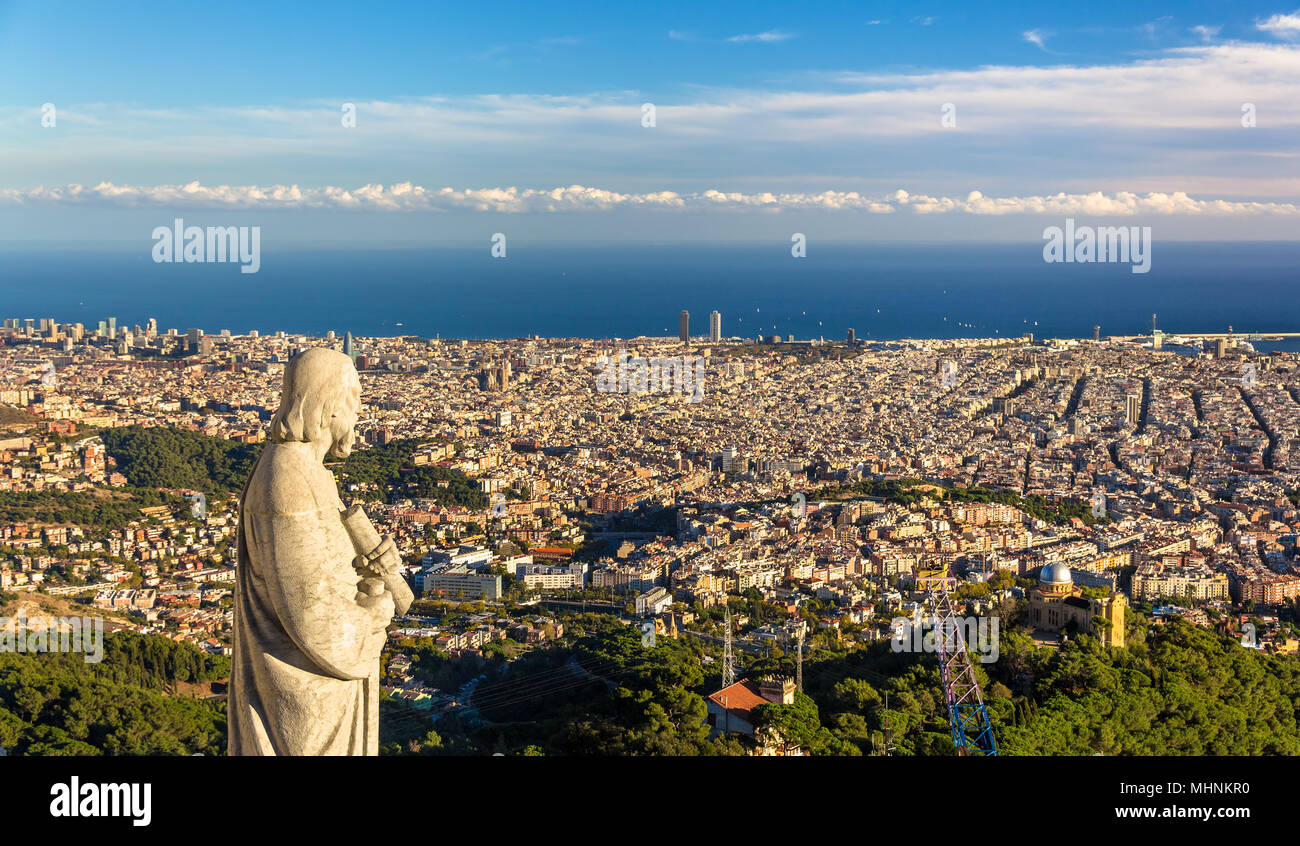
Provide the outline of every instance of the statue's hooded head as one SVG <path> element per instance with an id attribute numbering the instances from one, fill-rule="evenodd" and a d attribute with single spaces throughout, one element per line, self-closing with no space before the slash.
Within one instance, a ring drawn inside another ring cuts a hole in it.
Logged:
<path id="1" fill-rule="evenodd" d="M 271 438 L 274 443 L 303 442 L 316 444 L 329 443 L 328 455 L 344 459 L 350 452 L 355 440 L 355 428 L 361 406 L 359 378 L 352 360 L 338 351 L 324 348 L 312 348 L 292 358 L 285 367 L 280 407 L 271 420 Z"/>

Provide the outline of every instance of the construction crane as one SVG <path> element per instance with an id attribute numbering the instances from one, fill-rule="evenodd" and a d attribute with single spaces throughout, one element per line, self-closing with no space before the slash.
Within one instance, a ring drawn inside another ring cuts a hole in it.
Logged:
<path id="1" fill-rule="evenodd" d="M 935 641 L 937 646 L 945 697 L 954 745 L 959 755 L 997 756 L 997 748 L 989 717 L 962 631 L 951 601 L 950 593 L 957 579 L 949 577 L 924 577 L 917 579 L 918 587 L 924 587 L 927 593 L 926 606 L 935 621 Z"/>

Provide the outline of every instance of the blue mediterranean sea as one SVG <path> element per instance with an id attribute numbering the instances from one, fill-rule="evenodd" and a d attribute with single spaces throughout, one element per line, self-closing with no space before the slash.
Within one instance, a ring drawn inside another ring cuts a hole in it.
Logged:
<path id="1" fill-rule="evenodd" d="M 710 311 L 720 312 L 724 336 L 792 335 L 797 339 L 842 339 L 850 327 L 864 340 L 990 336 L 1090 337 L 1096 324 L 1104 335 L 1149 334 L 1153 312 L 1165 332 L 1300 332 L 1300 242 L 1155 243 L 1150 272 L 1135 275 L 1126 264 L 1046 264 L 1039 244 L 810 244 L 805 258 L 792 258 L 788 244 L 535 244 L 511 242 L 506 258 L 493 258 L 487 248 L 278 244 L 262 241 L 260 272 L 242 275 L 237 264 L 157 264 L 150 257 L 152 243 L 83 245 L 14 242 L 0 243 L 0 317 L 45 317 L 92 326 L 110 315 L 127 327 L 155 317 L 164 328 L 325 334 L 440 336 L 450 338 L 675 336 L 680 309 L 689 310 L 692 335 L 707 335 Z M 1261 350 L 1300 350 L 1300 341 L 1255 344 Z"/>

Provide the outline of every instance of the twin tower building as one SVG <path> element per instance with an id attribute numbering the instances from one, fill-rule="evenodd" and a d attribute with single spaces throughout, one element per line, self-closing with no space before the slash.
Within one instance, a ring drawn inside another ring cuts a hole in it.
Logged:
<path id="1" fill-rule="evenodd" d="M 721 314 L 715 309 L 710 315 L 710 326 L 709 339 L 711 343 L 717 343 L 721 341 Z M 682 309 L 679 315 L 679 340 L 683 343 L 688 343 L 690 339 L 689 328 L 690 316 L 688 310 Z"/>

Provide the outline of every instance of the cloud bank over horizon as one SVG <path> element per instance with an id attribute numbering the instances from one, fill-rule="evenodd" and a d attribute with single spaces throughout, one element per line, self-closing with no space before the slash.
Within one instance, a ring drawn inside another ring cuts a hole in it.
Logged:
<path id="1" fill-rule="evenodd" d="M 213 209 L 244 211 L 269 210 L 326 210 L 388 212 L 486 212 L 510 214 L 533 213 L 600 212 L 620 209 L 783 212 L 788 211 L 995 215 L 1203 216 L 1300 215 L 1300 203 L 1287 203 L 1198 199 L 1185 192 L 1054 193 L 1049 195 L 992 197 L 975 190 L 960 198 L 912 193 L 902 189 L 874 196 L 852 191 L 824 191 L 815 193 L 727 192 L 712 189 L 689 193 L 674 192 L 626 193 L 579 185 L 542 190 L 525 188 L 431 189 L 407 182 L 390 185 L 370 184 L 351 189 L 333 186 L 303 188 L 297 185 L 204 185 L 196 181 L 182 185 L 137 186 L 103 182 L 93 186 L 75 185 L 0 190 L 0 206 L 87 206 L 103 208 Z"/>

